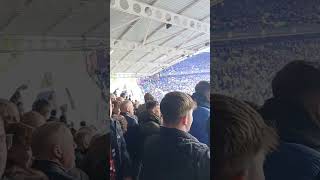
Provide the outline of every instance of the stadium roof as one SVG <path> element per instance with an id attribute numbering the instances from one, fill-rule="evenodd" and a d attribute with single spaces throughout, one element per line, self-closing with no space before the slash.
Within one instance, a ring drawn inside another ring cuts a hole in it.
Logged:
<path id="1" fill-rule="evenodd" d="M 4 0 L 0 2 L 0 53 L 16 53 L 28 51 L 83 51 L 84 47 L 93 49 L 108 42 L 105 32 L 107 32 L 109 16 L 106 10 L 108 2 L 111 5 L 110 19 L 111 73 L 116 76 L 142 76 L 151 75 L 182 60 L 183 58 L 193 54 L 198 51 L 209 47 L 210 19 L 210 0 L 180 0 L 178 1 L 166 0 L 57 0 Z"/>
<path id="2" fill-rule="evenodd" d="M 111 38 L 111 72 L 113 76 L 129 76 L 134 77 L 151 75 L 160 71 L 178 62 L 200 50 L 207 49 L 210 45 L 210 0 L 181 0 L 177 1 L 167 0 L 111 0 L 111 25 L 110 30 Z"/>

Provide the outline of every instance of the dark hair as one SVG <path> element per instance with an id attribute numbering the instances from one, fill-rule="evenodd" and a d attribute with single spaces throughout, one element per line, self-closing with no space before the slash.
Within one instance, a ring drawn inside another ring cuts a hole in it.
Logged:
<path id="1" fill-rule="evenodd" d="M 310 90 L 316 90 L 320 89 L 320 63 L 304 61 L 296 60 L 298 61 L 293 61 L 284 66 L 279 72 L 277 72 L 272 82 L 272 90 L 274 97 L 279 97 L 289 99 L 295 99 L 301 97 L 302 94 Z"/>
<path id="2" fill-rule="evenodd" d="M 81 121 L 80 123 L 80 127 L 82 127 L 86 126 L 86 122 L 85 121 Z"/>
<path id="3" fill-rule="evenodd" d="M 120 94 L 120 97 L 125 98 L 126 98 L 126 92 L 125 94 L 124 92 Z"/>
<path id="4" fill-rule="evenodd" d="M 210 92 L 210 83 L 207 81 L 200 81 L 195 87 L 195 92 L 201 94 L 205 94 L 206 92 Z"/>
<path id="5" fill-rule="evenodd" d="M 150 101 L 146 102 L 146 109 L 147 111 L 151 110 L 157 106 L 160 105 L 158 101 Z"/>
<path id="6" fill-rule="evenodd" d="M 165 96 L 162 100 L 160 106 L 161 112 L 163 116 L 163 121 L 166 123 L 171 124 L 175 124 L 179 123 L 180 118 L 187 115 L 188 112 L 196 107 L 196 105 L 191 96 L 187 95 L 186 93 L 175 91 L 176 92 L 171 92 L 165 95 Z"/>
<path id="7" fill-rule="evenodd" d="M 155 98 L 149 93 L 145 93 L 144 97 L 145 103 L 148 101 L 155 100 Z"/>
<path id="8" fill-rule="evenodd" d="M 256 111 L 247 104 L 239 100 L 219 94 L 212 94 L 211 96 L 214 108 L 213 124 L 212 134 L 214 147 L 214 166 L 217 167 L 215 177 L 223 177 L 227 174 L 234 175 L 237 171 L 244 167 L 239 167 L 239 163 L 247 160 L 243 158 L 253 158 L 260 152 L 267 153 L 277 146 L 277 140 L 278 138 L 275 130 L 266 125 L 263 119 L 257 111 Z"/>
<path id="9" fill-rule="evenodd" d="M 47 100 L 43 99 L 38 99 L 40 100 L 35 101 L 32 106 L 32 110 L 38 112 L 40 112 L 43 107 L 51 106 L 50 105 L 50 104 Z"/>

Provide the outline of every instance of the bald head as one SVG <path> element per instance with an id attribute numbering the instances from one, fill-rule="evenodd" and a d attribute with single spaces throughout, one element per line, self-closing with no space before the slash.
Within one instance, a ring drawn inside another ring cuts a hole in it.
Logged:
<path id="1" fill-rule="evenodd" d="M 44 117 L 44 115 L 43 117 L 40 113 L 33 111 L 29 111 L 31 112 L 25 113 L 22 117 L 21 122 L 35 128 L 39 127 L 46 123 L 46 121 Z"/>
<path id="2" fill-rule="evenodd" d="M 123 101 L 121 104 L 120 109 L 122 113 L 128 113 L 132 115 L 134 115 L 134 110 L 133 103 L 129 100 L 125 100 L 127 101 Z"/>
<path id="3" fill-rule="evenodd" d="M 19 111 L 18 110 L 17 106 L 13 103 L 9 101 L 4 99 L 0 99 L 0 115 L 4 121 L 5 124 L 16 123 L 20 121 Z"/>
<path id="4" fill-rule="evenodd" d="M 70 131 L 65 124 L 58 122 L 49 122 L 37 128 L 34 133 L 32 139 L 32 145 L 31 145 L 33 153 L 36 159 L 43 160 L 48 160 L 53 161 L 59 164 L 64 168 L 68 170 L 74 167 L 75 159 L 74 150 L 75 146 L 73 141 L 73 137 Z"/>

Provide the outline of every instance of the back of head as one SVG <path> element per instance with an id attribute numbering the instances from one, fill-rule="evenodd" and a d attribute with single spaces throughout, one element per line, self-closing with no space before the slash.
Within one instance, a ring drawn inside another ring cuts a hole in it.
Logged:
<path id="1" fill-rule="evenodd" d="M 320 90 L 320 64 L 316 62 L 298 61 L 292 61 L 286 65 L 277 73 L 272 81 L 272 86 L 273 96 L 277 98 L 288 99 L 292 100 L 296 98 L 300 98 L 303 93 L 314 90 Z"/>
<path id="2" fill-rule="evenodd" d="M 130 100 L 126 100 L 122 102 L 120 106 L 120 108 L 121 112 L 125 113 L 129 112 L 129 108 L 134 105 L 132 103 Z"/>
<path id="3" fill-rule="evenodd" d="M 188 95 L 184 93 L 175 91 L 177 92 L 171 92 L 165 95 L 160 104 L 160 106 L 161 112 L 163 116 L 163 120 L 164 124 L 175 125 L 179 124 L 180 122 L 180 118 L 187 115 L 189 111 L 193 110 L 195 107 L 195 103 L 192 98 Z"/>
<path id="4" fill-rule="evenodd" d="M 318 108 L 320 104 L 320 63 L 316 62 L 300 61 L 292 61 L 286 65 L 277 73 L 272 81 L 272 86 L 273 98 L 266 101 L 260 111 L 264 118 L 276 126 L 279 131 L 282 138 L 288 138 L 283 136 L 287 134 L 292 140 L 292 136 L 298 135 L 302 138 L 301 134 L 303 133 L 305 137 L 314 136 L 318 133 L 314 133 L 307 135 L 311 129 L 320 127 L 320 114 Z M 301 143 L 312 144 L 316 142 L 318 138 L 313 137 L 311 138 L 304 138 L 303 142 L 298 142 Z M 298 131 L 292 129 L 299 129 L 299 134 L 291 134 Z"/>
<path id="5" fill-rule="evenodd" d="M 25 113 L 22 117 L 22 118 L 21 122 L 35 128 L 39 127 L 46 123 L 46 121 L 44 117 L 39 113 L 34 111 L 32 111 Z"/>
<path id="6" fill-rule="evenodd" d="M 41 126 L 36 129 L 33 134 L 31 147 L 35 158 L 39 160 L 49 160 L 54 161 L 60 164 L 63 168 L 68 169 L 73 168 L 74 164 L 74 144 L 72 135 L 70 131 L 64 123 L 58 122 L 49 122 Z"/>
<path id="7" fill-rule="evenodd" d="M 200 81 L 195 87 L 195 92 L 200 94 L 202 95 L 206 95 L 209 91 L 210 93 L 210 83 L 207 81 Z"/>
<path id="8" fill-rule="evenodd" d="M 213 103 L 214 110 L 212 135 L 214 147 L 213 154 L 215 154 L 214 158 L 215 176 L 218 179 L 225 177 L 222 179 L 233 179 L 236 177 L 250 175 L 252 176 L 247 179 L 253 179 L 258 180 L 264 175 L 260 173 L 263 172 L 263 160 L 266 153 L 276 146 L 277 142 L 277 137 L 275 131 L 266 125 L 259 114 L 247 104 L 233 98 L 222 95 L 215 94 L 211 95 Z"/>
<path id="9" fill-rule="evenodd" d="M 144 97 L 145 103 L 149 101 L 152 101 L 156 99 L 149 93 L 145 93 Z"/>
<path id="10" fill-rule="evenodd" d="M 155 101 L 154 100 L 146 102 L 146 110 L 148 111 L 152 111 L 156 106 L 160 105 L 158 101 Z"/>

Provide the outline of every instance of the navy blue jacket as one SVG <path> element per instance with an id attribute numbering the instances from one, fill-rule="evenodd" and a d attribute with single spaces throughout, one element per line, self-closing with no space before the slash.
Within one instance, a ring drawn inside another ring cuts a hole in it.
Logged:
<path id="1" fill-rule="evenodd" d="M 190 134 L 194 136 L 196 138 L 202 143 L 209 145 L 209 130 L 208 132 L 209 127 L 207 126 L 211 123 L 208 123 L 210 115 L 210 107 L 209 102 L 207 102 L 202 98 L 199 97 L 199 95 L 194 94 L 193 97 L 197 102 L 197 107 L 193 112 L 193 122 L 190 130 Z"/>
<path id="2" fill-rule="evenodd" d="M 291 180 L 312 180 L 319 179 L 320 175 L 320 153 L 315 150 L 303 145 L 291 143 L 283 143 L 279 146 L 278 150 L 274 152 L 267 156 L 264 169 L 265 171 L 265 180 L 284 180 L 286 179 Z"/>
<path id="3" fill-rule="evenodd" d="M 112 120 L 111 121 L 111 126 L 110 124 L 111 130 L 111 137 L 110 135 L 111 143 L 111 151 L 112 159 L 115 160 L 117 179 L 122 179 L 123 177 L 130 176 L 132 175 L 131 168 L 131 160 L 126 147 L 126 143 L 124 139 L 121 127 L 118 121 Z"/>

